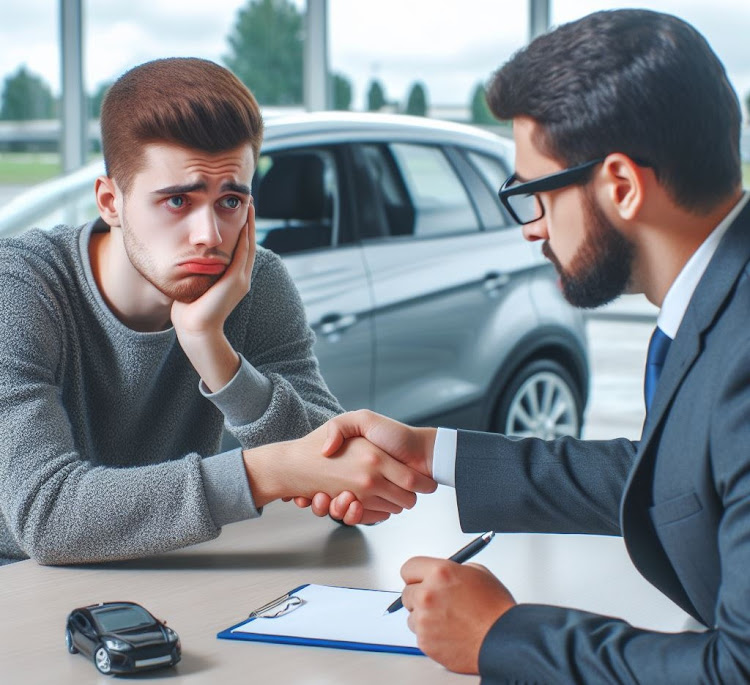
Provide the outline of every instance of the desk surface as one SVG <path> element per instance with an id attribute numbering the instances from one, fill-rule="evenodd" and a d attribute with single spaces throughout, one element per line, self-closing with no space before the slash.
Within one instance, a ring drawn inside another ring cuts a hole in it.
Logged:
<path id="1" fill-rule="evenodd" d="M 6 684 L 114 682 L 99 673 L 82 655 L 68 655 L 64 643 L 65 618 L 72 608 L 102 601 L 133 600 L 146 607 L 180 633 L 184 658 L 175 669 L 157 670 L 134 678 L 139 681 L 163 678 L 176 683 L 301 683 L 313 685 L 407 683 L 474 684 L 479 678 L 452 674 L 425 657 L 218 640 L 215 633 L 242 620 L 249 610 L 298 585 L 308 582 L 396 590 L 401 588 L 399 565 L 414 553 L 447 557 L 473 536 L 460 533 L 453 490 L 441 487 L 436 494 L 422 497 L 414 509 L 379 526 L 350 529 L 279 502 L 268 507 L 262 519 L 227 526 L 217 540 L 158 557 L 101 566 L 54 568 L 27 561 L 0 567 L 0 679 Z M 680 630 L 686 616 L 645 581 L 632 568 L 620 539 L 576 536 L 500 535 L 476 558 L 503 579 L 517 600 L 563 604 L 623 617 L 637 625 L 663 630 Z"/>

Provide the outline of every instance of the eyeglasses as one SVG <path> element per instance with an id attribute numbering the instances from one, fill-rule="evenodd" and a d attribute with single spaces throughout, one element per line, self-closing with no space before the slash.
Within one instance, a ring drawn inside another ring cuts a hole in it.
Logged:
<path id="1" fill-rule="evenodd" d="M 605 156 L 558 172 L 525 182 L 520 182 L 514 172 L 503 184 L 498 193 L 499 198 L 514 220 L 520 224 L 527 224 L 541 219 L 544 215 L 544 208 L 537 198 L 536 193 L 555 190 L 581 182 L 587 179 L 594 167 L 604 161 Z"/>

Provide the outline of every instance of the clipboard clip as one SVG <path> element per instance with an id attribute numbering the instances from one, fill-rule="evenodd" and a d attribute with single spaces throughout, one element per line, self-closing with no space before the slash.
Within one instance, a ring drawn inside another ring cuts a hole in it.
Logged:
<path id="1" fill-rule="evenodd" d="M 306 603 L 305 600 L 291 593 L 287 593 L 250 612 L 248 618 L 277 618 L 287 614 Z"/>

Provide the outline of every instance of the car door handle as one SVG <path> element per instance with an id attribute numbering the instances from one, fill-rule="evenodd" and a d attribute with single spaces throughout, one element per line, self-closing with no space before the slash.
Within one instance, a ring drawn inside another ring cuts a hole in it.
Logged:
<path id="1" fill-rule="evenodd" d="M 483 289 L 489 293 L 496 291 L 510 283 L 510 277 L 507 273 L 490 272 L 485 275 L 483 283 Z"/>
<path id="2" fill-rule="evenodd" d="M 330 335 L 340 333 L 354 325 L 357 321 L 357 317 L 352 314 L 328 314 L 321 318 L 317 326 L 323 335 Z"/>

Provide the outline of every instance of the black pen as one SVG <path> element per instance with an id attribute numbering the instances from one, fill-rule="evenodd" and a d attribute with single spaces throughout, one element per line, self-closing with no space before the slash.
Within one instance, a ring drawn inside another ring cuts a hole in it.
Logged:
<path id="1" fill-rule="evenodd" d="M 476 555 L 480 551 L 489 544 L 495 534 L 492 530 L 473 540 L 450 557 L 449 560 L 458 563 L 464 563 Z M 401 595 L 386 609 L 385 614 L 389 614 L 401 609 L 403 606 Z"/>

